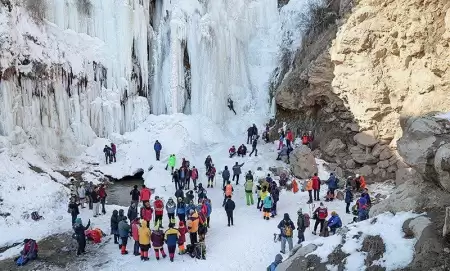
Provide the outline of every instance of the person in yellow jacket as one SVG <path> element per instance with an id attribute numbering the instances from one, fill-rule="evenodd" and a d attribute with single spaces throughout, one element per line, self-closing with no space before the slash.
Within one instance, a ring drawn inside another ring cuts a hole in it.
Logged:
<path id="1" fill-rule="evenodd" d="M 307 204 L 311 204 L 313 201 L 312 195 L 313 187 L 313 182 L 311 177 L 309 180 L 308 179 L 305 186 L 305 190 L 308 191 L 309 197 L 309 202 L 308 200 Z"/>
<path id="2" fill-rule="evenodd" d="M 261 202 L 264 202 L 264 199 L 268 196 L 270 195 L 266 188 L 267 187 L 262 187 L 262 189 L 260 193 L 260 196 Z M 263 204 L 261 204 L 260 211 L 262 210 Z"/>
<path id="3" fill-rule="evenodd" d="M 187 225 L 190 236 L 191 245 L 195 245 L 197 242 L 197 234 L 199 226 L 199 218 L 197 212 L 193 211 L 195 210 L 190 210 L 190 216 L 188 220 L 187 221 Z"/>
<path id="4" fill-rule="evenodd" d="M 151 232 L 149 228 L 148 229 L 147 221 L 145 220 L 141 220 L 141 226 L 138 231 L 139 233 L 139 243 L 141 251 L 140 253 L 141 255 L 141 260 L 145 261 L 149 261 L 148 252 L 150 248 L 150 240 Z"/>

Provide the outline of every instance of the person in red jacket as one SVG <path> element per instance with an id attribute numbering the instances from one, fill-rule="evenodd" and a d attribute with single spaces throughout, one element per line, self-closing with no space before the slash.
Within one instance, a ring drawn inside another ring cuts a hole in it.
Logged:
<path id="1" fill-rule="evenodd" d="M 314 192 L 314 200 L 319 201 L 320 199 L 319 192 L 320 194 L 320 186 L 321 182 L 319 176 L 318 178 L 317 173 L 314 173 L 314 176 L 312 178 L 312 185 Z"/>
<path id="2" fill-rule="evenodd" d="M 164 208 L 164 204 L 162 200 L 158 197 L 160 196 L 155 196 L 154 208 L 155 210 L 155 226 L 158 225 L 158 221 L 159 221 L 159 225 L 162 225 L 163 215 Z"/>
<path id="3" fill-rule="evenodd" d="M 100 185 L 98 196 L 99 195 L 101 206 L 102 204 L 102 213 L 105 214 L 106 214 L 105 206 L 106 200 L 106 195 L 107 197 L 105 185 L 103 184 Z"/>
<path id="4" fill-rule="evenodd" d="M 316 220 L 313 233 L 315 236 L 317 228 L 317 227 L 320 223 L 320 232 L 322 232 L 324 225 L 325 219 L 326 219 L 328 215 L 328 211 L 326 207 L 323 206 L 325 205 L 321 202 L 319 207 L 314 211 L 313 216 Z"/>
<path id="5" fill-rule="evenodd" d="M 142 188 L 140 194 L 140 199 L 143 203 L 144 204 L 146 203 L 144 202 L 149 202 L 151 196 L 151 192 L 150 189 L 148 189 L 143 183 Z"/>
<path id="6" fill-rule="evenodd" d="M 287 130 L 286 139 L 286 143 L 288 148 L 292 148 L 292 147 L 291 143 L 292 144 L 294 139 L 293 132 L 289 129 Z"/>
<path id="7" fill-rule="evenodd" d="M 149 201 L 146 201 L 140 211 L 140 216 L 143 220 L 147 221 L 147 225 L 150 225 L 150 221 L 152 220 L 153 209 L 151 208 L 150 203 Z"/>
<path id="8" fill-rule="evenodd" d="M 229 149 L 229 157 L 232 158 L 235 154 L 236 156 L 236 149 L 234 145 Z"/>
<path id="9" fill-rule="evenodd" d="M 196 169 L 194 165 L 191 171 L 191 176 L 193 183 L 194 189 L 195 191 L 197 187 L 198 173 L 197 167 Z M 189 183 L 187 188 L 189 189 Z"/>
<path id="10" fill-rule="evenodd" d="M 113 161 L 116 162 L 116 145 L 113 143 L 111 143 L 110 145 L 111 147 L 111 151 L 112 149 L 111 154 L 111 160 L 109 161 Z"/>
<path id="11" fill-rule="evenodd" d="M 134 242 L 134 253 L 132 253 L 136 256 L 140 256 L 140 250 L 139 252 L 140 247 L 139 240 L 139 229 L 140 225 L 139 218 L 135 218 L 131 223 L 131 227 L 132 235 Z"/>
<path id="12" fill-rule="evenodd" d="M 187 232 L 187 230 L 185 226 L 183 221 L 179 221 L 179 226 L 178 230 L 180 234 L 178 241 L 179 254 L 181 255 L 185 253 L 185 245 L 184 245 L 186 241 L 185 235 Z"/>

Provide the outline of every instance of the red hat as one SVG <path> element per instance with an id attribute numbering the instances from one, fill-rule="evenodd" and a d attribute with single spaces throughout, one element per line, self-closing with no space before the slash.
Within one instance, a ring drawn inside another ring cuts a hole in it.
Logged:
<path id="1" fill-rule="evenodd" d="M 179 226 L 184 226 L 184 222 L 183 221 L 179 221 Z"/>

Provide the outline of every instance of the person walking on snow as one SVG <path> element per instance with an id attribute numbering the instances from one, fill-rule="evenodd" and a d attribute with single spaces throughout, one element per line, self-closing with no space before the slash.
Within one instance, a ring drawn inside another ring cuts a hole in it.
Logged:
<path id="1" fill-rule="evenodd" d="M 174 182 L 175 186 L 175 190 L 182 190 L 180 183 L 180 177 L 178 169 L 175 169 L 175 170 L 172 175 L 172 182 Z"/>
<path id="2" fill-rule="evenodd" d="M 257 145 L 258 136 L 256 136 L 253 141 L 252 146 L 252 150 L 249 155 L 250 158 L 251 156 L 255 151 L 255 156 L 259 156 L 256 154 L 258 154 Z"/>
<path id="3" fill-rule="evenodd" d="M 137 217 L 138 219 L 138 213 L 137 204 L 133 202 L 130 206 L 127 212 L 127 217 L 129 220 L 130 221 L 134 221 Z"/>
<path id="4" fill-rule="evenodd" d="M 208 172 L 207 171 L 208 177 L 208 184 L 207 188 L 213 188 L 214 178 L 215 178 L 216 170 L 213 163 L 212 165 L 211 163 L 211 165 Z"/>
<path id="5" fill-rule="evenodd" d="M 284 218 L 278 225 L 279 230 L 280 228 L 281 234 L 281 248 L 280 252 L 284 254 L 285 253 L 285 249 L 286 243 L 287 242 L 289 246 L 289 250 L 290 252 L 293 248 L 293 232 L 295 228 L 294 224 L 290 218 L 288 213 L 284 213 Z"/>
<path id="6" fill-rule="evenodd" d="M 263 203 L 263 217 L 265 220 L 269 220 L 270 218 L 271 211 L 273 202 L 271 196 L 268 195 L 264 198 Z M 268 194 L 267 191 L 266 193 Z"/>
<path id="7" fill-rule="evenodd" d="M 183 198 L 179 197 L 178 200 L 177 204 L 177 208 L 176 210 L 179 221 L 181 221 L 185 222 L 186 210 L 186 205 L 184 201 L 183 202 Z"/>
<path id="8" fill-rule="evenodd" d="M 164 243 L 164 233 L 161 229 L 159 224 L 157 225 L 156 226 L 156 230 L 154 230 L 151 234 L 151 239 L 153 247 L 155 252 L 155 256 L 158 261 L 160 259 L 159 254 L 161 253 L 163 258 L 166 258 L 167 255 L 166 254 L 163 247 Z"/>
<path id="9" fill-rule="evenodd" d="M 230 178 L 230 173 L 228 169 L 228 165 L 227 167 L 226 165 L 222 173 L 223 183 L 222 189 L 224 188 L 226 184 L 229 180 Z"/>
<path id="10" fill-rule="evenodd" d="M 309 197 L 309 199 L 307 203 L 308 204 L 314 203 L 313 202 L 313 198 L 312 194 L 313 190 L 313 183 L 312 178 L 311 178 L 306 181 L 305 189 L 308 193 Z"/>
<path id="11" fill-rule="evenodd" d="M 272 218 L 276 216 L 277 214 L 277 203 L 279 200 L 279 190 L 275 182 L 276 181 L 272 181 L 271 190 L 271 196 L 273 200 L 273 204 L 272 208 L 271 215 Z"/>
<path id="12" fill-rule="evenodd" d="M 187 232 L 187 230 L 185 226 L 185 221 L 181 221 L 180 219 L 179 223 L 179 227 L 178 230 L 180 234 L 178 241 L 178 247 L 180 256 L 181 255 L 185 254 L 185 245 L 184 245 L 186 241 L 186 237 L 185 236 Z"/>
<path id="13" fill-rule="evenodd" d="M 168 248 L 170 261 L 172 262 L 174 261 L 174 257 L 177 244 L 180 236 L 180 232 L 176 229 L 174 227 L 174 223 L 169 223 L 169 228 L 165 233 L 165 241 L 167 245 Z"/>
<path id="14" fill-rule="evenodd" d="M 117 149 L 115 144 L 113 143 L 110 144 L 111 148 L 111 157 L 110 162 L 116 162 L 116 153 Z"/>
<path id="15" fill-rule="evenodd" d="M 328 186 L 327 200 L 325 201 L 333 201 L 333 200 L 335 196 L 335 190 L 336 190 L 338 185 L 338 181 L 334 173 L 330 173 L 330 177 L 329 178 L 326 182 L 326 183 Z"/>
<path id="16" fill-rule="evenodd" d="M 197 185 L 198 175 L 199 177 L 198 172 L 197 167 L 196 169 L 194 165 L 191 172 L 191 177 L 193 182 L 194 190 L 197 188 Z M 187 188 L 189 189 L 189 183 Z"/>
<path id="17" fill-rule="evenodd" d="M 243 144 L 238 148 L 237 155 L 238 153 L 238 157 L 244 157 L 246 155 L 247 151 L 247 147 Z"/>
<path id="18" fill-rule="evenodd" d="M 104 184 L 101 184 L 99 190 L 98 189 L 98 194 L 100 198 L 100 200 L 102 207 L 102 214 L 106 214 L 105 206 L 106 202 L 107 192 L 106 194 L 106 189 Z"/>
<path id="19" fill-rule="evenodd" d="M 133 222 L 131 222 L 131 227 L 132 237 L 134 241 L 133 254 L 135 256 L 139 256 L 140 254 L 140 250 L 139 252 L 140 247 L 139 240 L 139 225 L 140 225 L 138 217 L 133 220 L 129 220 Z"/>
<path id="20" fill-rule="evenodd" d="M 80 184 L 80 188 L 79 186 L 77 190 L 78 192 L 79 198 L 79 202 L 81 206 L 82 209 L 86 208 L 85 207 L 84 205 L 86 197 L 86 191 L 84 186 L 82 182 Z"/>
<path id="21" fill-rule="evenodd" d="M 326 207 L 324 207 L 324 205 L 321 201 L 320 205 L 314 212 L 313 218 L 315 218 L 316 222 L 315 222 L 313 234 L 316 235 L 317 228 L 320 223 L 320 232 L 322 232 L 324 225 L 325 219 L 326 219 L 328 215 L 328 211 Z"/>
<path id="22" fill-rule="evenodd" d="M 107 145 L 106 144 L 103 150 L 105 157 L 106 164 L 110 164 L 112 162 L 110 158 L 111 158 L 111 155 L 112 149 Z"/>
<path id="23" fill-rule="evenodd" d="M 232 169 L 233 171 L 233 177 L 232 179 L 234 182 L 236 177 L 236 185 L 240 184 L 239 183 L 239 178 L 242 172 L 241 169 L 244 164 L 245 163 L 243 163 L 239 165 L 238 162 L 236 162 Z"/>
<path id="24" fill-rule="evenodd" d="M 312 187 L 314 191 L 314 200 L 316 201 L 320 201 L 320 195 L 319 197 L 320 191 L 320 185 L 321 183 L 320 178 L 319 178 L 317 173 L 314 173 L 314 176 L 312 178 Z"/>
<path id="25" fill-rule="evenodd" d="M 277 254 L 275 258 L 275 261 L 271 263 L 271 264 L 267 269 L 267 271 L 276 271 L 276 267 L 281 263 L 283 259 L 281 254 Z"/>
<path id="26" fill-rule="evenodd" d="M 331 232 L 334 234 L 336 233 L 336 229 L 341 228 L 342 226 L 342 222 L 340 218 L 336 212 L 332 210 L 331 217 L 328 221 L 328 227 L 329 227 Z"/>
<path id="27" fill-rule="evenodd" d="M 248 137 L 247 138 L 247 144 L 250 144 L 252 141 L 254 131 L 253 126 L 250 126 L 247 130 Z"/>
<path id="28" fill-rule="evenodd" d="M 351 190 L 351 187 L 347 187 L 346 190 L 345 195 L 346 211 L 347 214 L 350 214 L 350 205 L 352 201 L 353 203 L 353 194 Z"/>
<path id="29" fill-rule="evenodd" d="M 83 226 L 81 218 L 77 218 L 73 227 L 74 231 L 74 235 L 76 238 L 78 245 L 77 252 L 77 256 L 78 256 L 85 253 L 86 241 L 85 231 L 89 229 L 90 225 L 90 219 L 87 224 L 85 228 L 85 226 Z"/>
<path id="30" fill-rule="evenodd" d="M 197 234 L 199 226 L 199 220 L 198 215 L 193 208 L 189 212 L 190 217 L 189 218 L 187 222 L 187 226 L 189 231 L 191 245 L 194 246 L 197 242 Z"/>
<path id="31" fill-rule="evenodd" d="M 212 159 L 210 155 L 209 154 L 205 160 L 204 164 L 206 168 L 206 172 L 208 173 L 212 165 Z"/>
<path id="32" fill-rule="evenodd" d="M 71 223 L 72 227 L 75 223 L 77 216 L 80 214 L 78 206 L 80 204 L 75 202 L 75 198 L 71 198 L 68 207 L 68 211 L 71 215 L 72 219 L 72 225 Z"/>
<path id="33" fill-rule="evenodd" d="M 155 226 L 158 225 L 161 227 L 162 227 L 163 214 L 164 208 L 164 204 L 162 200 L 161 200 L 159 196 L 155 196 L 154 208 L 155 210 Z"/>
<path id="34" fill-rule="evenodd" d="M 166 210 L 168 214 L 169 221 L 169 225 L 171 223 L 175 224 L 175 219 L 176 203 L 174 202 L 172 197 L 171 196 L 168 200 L 168 202 L 166 204 Z"/>
<path id="35" fill-rule="evenodd" d="M 146 220 L 141 220 L 140 224 L 142 225 L 140 226 L 138 230 L 139 240 L 141 260 L 144 261 L 149 261 L 148 252 L 150 248 L 150 240 L 151 232 L 148 226 L 148 224 Z"/>
<path id="36" fill-rule="evenodd" d="M 114 244 L 119 244 L 118 239 L 119 239 L 118 226 L 120 219 L 119 221 L 118 211 L 116 210 L 114 210 L 111 217 L 110 222 L 111 231 L 111 235 L 113 235 L 114 240 Z"/>
<path id="37" fill-rule="evenodd" d="M 119 230 L 119 235 L 121 239 L 121 254 L 124 255 L 128 254 L 127 247 L 126 249 L 128 239 L 130 234 L 130 226 L 127 221 L 127 218 L 124 216 L 121 221 L 120 221 L 118 226 Z"/>
<path id="38" fill-rule="evenodd" d="M 226 201 L 224 205 L 224 209 L 225 209 L 227 215 L 228 227 L 230 227 L 230 222 L 232 226 L 234 225 L 233 216 L 233 212 L 235 208 L 235 204 L 233 200 L 231 199 L 231 195 L 229 196 L 227 196 Z"/>
<path id="39" fill-rule="evenodd" d="M 144 204 L 146 203 L 144 202 L 149 202 L 149 201 L 151 197 L 151 192 L 149 188 L 147 188 L 143 183 L 142 188 L 140 192 L 140 199 L 143 203 Z"/>
<path id="40" fill-rule="evenodd" d="M 132 200 L 131 198 L 131 203 L 135 203 L 136 205 L 136 207 L 139 202 L 140 192 L 138 189 L 138 186 L 136 185 L 134 185 L 133 190 L 130 191 L 130 193 Z"/>
<path id="41" fill-rule="evenodd" d="M 161 144 L 157 139 L 154 144 L 154 149 L 156 156 L 156 160 L 159 161 L 160 161 L 160 153 L 162 149 L 162 145 Z"/>
<path id="42" fill-rule="evenodd" d="M 253 180 L 249 179 L 247 179 L 244 185 L 246 197 L 246 202 L 248 206 L 254 204 L 253 195 Z"/>
<path id="43" fill-rule="evenodd" d="M 92 200 L 93 204 L 93 217 L 98 217 L 96 216 L 100 215 L 99 209 L 100 199 L 99 194 L 98 190 L 99 191 L 98 187 L 94 187 L 94 189 L 91 193 Z"/>
<path id="44" fill-rule="evenodd" d="M 292 148 L 292 144 L 294 140 L 294 136 L 292 131 L 289 129 L 287 129 L 286 140 L 287 149 L 288 148 Z"/>
<path id="45" fill-rule="evenodd" d="M 297 212 L 298 217 L 297 220 L 298 239 L 298 244 L 306 240 L 305 239 L 304 233 L 306 229 L 309 225 L 309 216 L 307 217 L 302 213 L 302 209 L 300 208 Z"/>
<path id="46" fill-rule="evenodd" d="M 169 166 L 171 169 L 171 173 L 173 174 L 176 163 L 176 158 L 175 154 L 171 154 L 169 157 L 168 162 L 168 164 L 167 164 L 165 169 L 167 170 Z"/>
<path id="47" fill-rule="evenodd" d="M 207 221 L 207 226 L 209 229 L 210 225 L 210 219 L 212 211 L 212 207 L 211 200 L 209 199 L 205 199 L 203 202 L 205 206 L 206 204 L 207 214 L 206 213 Z"/>
<path id="48" fill-rule="evenodd" d="M 228 105 L 228 108 L 235 113 L 236 116 L 236 113 L 234 109 L 233 100 L 230 98 L 229 97 L 227 101 Z"/>
<path id="49" fill-rule="evenodd" d="M 227 181 L 227 185 L 223 188 L 224 194 L 224 199 L 222 207 L 223 206 L 224 206 L 228 197 L 233 195 L 231 194 L 234 192 L 234 188 L 232 186 L 230 181 Z"/>
<path id="50" fill-rule="evenodd" d="M 153 210 L 150 205 L 150 203 L 149 201 L 145 201 L 143 208 L 142 206 L 140 210 L 140 215 L 141 219 L 145 220 L 147 221 L 147 225 L 150 225 L 150 221 L 152 220 Z"/>
<path id="51" fill-rule="evenodd" d="M 236 156 L 236 149 L 234 145 L 229 149 L 229 157 L 232 158 L 235 154 Z"/>

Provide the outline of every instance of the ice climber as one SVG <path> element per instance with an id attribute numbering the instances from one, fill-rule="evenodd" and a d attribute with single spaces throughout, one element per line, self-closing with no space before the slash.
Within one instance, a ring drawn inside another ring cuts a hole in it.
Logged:
<path id="1" fill-rule="evenodd" d="M 160 152 L 161 154 L 162 146 L 161 144 L 157 139 L 154 144 L 154 149 L 156 157 L 156 160 L 159 161 L 160 161 Z"/>
<path id="2" fill-rule="evenodd" d="M 295 228 L 294 224 L 290 218 L 288 213 L 285 213 L 284 216 L 283 220 L 278 224 L 278 228 L 280 229 L 281 233 L 281 248 L 280 252 L 284 254 L 285 253 L 285 249 L 286 243 L 287 242 L 289 246 L 289 250 L 290 252 L 293 248 L 293 232 Z"/>
<path id="3" fill-rule="evenodd" d="M 85 253 L 86 241 L 85 231 L 89 229 L 90 225 L 90 219 L 87 224 L 85 228 L 85 226 L 83 226 L 81 218 L 77 218 L 73 227 L 74 231 L 74 236 L 77 241 L 78 245 L 77 251 L 77 255 L 80 255 Z"/>
<path id="4" fill-rule="evenodd" d="M 229 97 L 227 101 L 228 105 L 228 108 L 235 113 L 236 116 L 236 111 L 234 109 L 233 100 L 230 98 Z"/>
<path id="5" fill-rule="evenodd" d="M 226 201 L 224 205 L 224 209 L 225 209 L 227 215 L 228 227 L 230 227 L 230 222 L 232 227 L 234 225 L 233 214 L 235 208 L 235 204 L 233 200 L 231 199 L 231 195 L 229 196 L 227 196 Z"/>
<path id="6" fill-rule="evenodd" d="M 244 164 L 245 163 L 243 163 L 239 165 L 238 162 L 236 162 L 232 169 L 233 171 L 233 177 L 232 179 L 234 182 L 236 177 L 236 185 L 240 184 L 239 183 L 239 178 L 242 172 L 241 169 Z"/>

